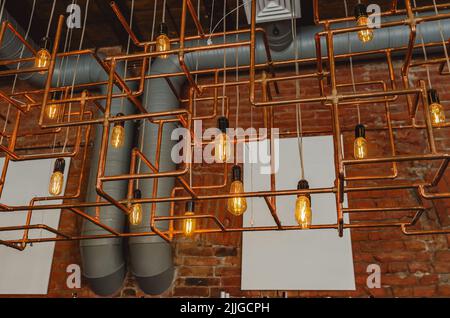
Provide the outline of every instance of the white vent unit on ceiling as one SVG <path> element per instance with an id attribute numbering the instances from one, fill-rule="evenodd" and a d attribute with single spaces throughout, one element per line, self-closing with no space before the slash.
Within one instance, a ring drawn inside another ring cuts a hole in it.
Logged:
<path id="1" fill-rule="evenodd" d="M 267 22 L 290 19 L 294 16 L 296 18 L 301 18 L 300 0 L 256 0 L 256 22 L 258 23 Z M 243 0 L 244 6 L 249 24 L 251 20 L 251 6 L 252 0 Z"/>

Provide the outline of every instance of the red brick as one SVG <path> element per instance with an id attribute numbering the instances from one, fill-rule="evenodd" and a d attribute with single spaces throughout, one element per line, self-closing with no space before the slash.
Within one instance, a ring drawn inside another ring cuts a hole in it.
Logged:
<path id="1" fill-rule="evenodd" d="M 397 286 L 412 286 L 416 284 L 417 282 L 416 278 L 412 276 L 406 276 L 406 277 L 398 275 L 392 274 L 386 274 L 381 277 L 381 279 L 382 285 Z"/>
<path id="2" fill-rule="evenodd" d="M 418 279 L 420 284 L 423 285 L 425 285 L 438 284 L 440 280 L 439 277 L 439 275 L 435 274 L 428 274 L 421 277 Z"/>
<path id="3" fill-rule="evenodd" d="M 407 272 L 408 270 L 408 263 L 404 262 L 391 262 L 393 263 L 388 263 L 387 266 L 388 270 L 387 271 L 388 273 Z"/>
<path id="4" fill-rule="evenodd" d="M 395 297 L 409 297 L 413 295 L 413 287 L 395 286 L 396 287 L 392 287 L 393 295 Z"/>
<path id="5" fill-rule="evenodd" d="M 231 256 L 229 257 L 224 257 L 223 260 L 223 264 L 226 265 L 239 265 L 241 264 L 241 260 L 240 257 Z"/>
<path id="6" fill-rule="evenodd" d="M 190 256 L 210 256 L 214 255 L 213 253 L 213 249 L 209 247 L 204 247 L 198 246 L 200 247 L 188 247 L 184 248 L 184 247 L 179 248 L 177 252 L 180 254 L 182 254 Z"/>
<path id="7" fill-rule="evenodd" d="M 434 285 L 430 286 L 414 286 L 413 289 L 413 296 L 418 297 L 435 297 L 436 295 L 436 286 Z"/>
<path id="8" fill-rule="evenodd" d="M 200 277 L 213 276 L 213 267 L 205 266 L 183 266 L 178 268 L 178 274 L 179 276 L 192 277 Z"/>
<path id="9" fill-rule="evenodd" d="M 407 250 L 416 251 L 425 251 L 426 249 L 427 248 L 425 243 L 421 241 L 414 240 L 408 240 L 410 241 L 405 241 L 404 243 Z"/>
<path id="10" fill-rule="evenodd" d="M 212 257 L 203 257 L 189 256 L 185 256 L 183 259 L 183 264 L 187 266 L 212 266 L 217 265 L 221 263 L 221 259 L 220 258 Z"/>
<path id="11" fill-rule="evenodd" d="M 376 260 L 380 262 L 397 262 L 412 261 L 416 259 L 416 254 L 412 252 L 392 252 L 387 251 L 378 253 L 374 256 L 375 260 Z"/>
<path id="12" fill-rule="evenodd" d="M 450 251 L 437 251 L 435 254 L 435 260 L 438 261 L 446 262 L 450 262 Z"/>
<path id="13" fill-rule="evenodd" d="M 178 297 L 208 297 L 209 295 L 209 288 L 205 287 L 175 287 L 173 292 L 173 296 Z"/>
<path id="14" fill-rule="evenodd" d="M 438 285 L 438 290 L 437 294 L 440 296 L 445 296 L 443 297 L 447 296 L 446 297 L 450 296 L 450 285 L 440 285 L 439 287 Z"/>
<path id="15" fill-rule="evenodd" d="M 220 281 L 218 278 L 214 278 L 208 277 L 209 278 L 203 277 L 186 277 L 188 278 L 184 278 L 184 285 L 187 286 L 205 286 L 207 287 L 218 286 L 220 285 Z"/>
<path id="16" fill-rule="evenodd" d="M 431 271 L 432 269 L 429 263 L 421 262 L 411 262 L 413 263 L 409 263 L 408 266 L 409 270 L 411 273 L 420 272 L 426 273 Z"/>
<path id="17" fill-rule="evenodd" d="M 222 277 L 221 280 L 221 286 L 241 286 L 241 277 L 239 276 L 228 276 L 226 277 Z"/>
<path id="18" fill-rule="evenodd" d="M 435 269 L 436 272 L 441 273 L 450 273 L 450 262 L 436 261 L 433 265 Z"/>
<path id="19" fill-rule="evenodd" d="M 368 289 L 368 294 L 373 297 L 384 297 L 382 298 L 388 297 L 392 297 L 392 292 L 390 288 L 375 288 L 371 289 Z"/>
<path id="20" fill-rule="evenodd" d="M 215 276 L 239 276 L 241 273 L 241 269 L 238 267 L 216 267 L 215 270 Z"/>

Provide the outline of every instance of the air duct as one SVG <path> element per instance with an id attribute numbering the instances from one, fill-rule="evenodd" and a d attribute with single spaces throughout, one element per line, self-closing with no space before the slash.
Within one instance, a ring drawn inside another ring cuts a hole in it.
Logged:
<path id="1" fill-rule="evenodd" d="M 122 242 L 122 239 L 101 239 L 99 240 L 87 240 L 80 243 L 81 250 L 83 274 L 87 279 L 93 291 L 99 295 L 111 295 L 121 287 L 126 273 Z M 56 61 L 52 86 L 57 87 L 57 78 L 65 78 L 70 85 L 75 74 L 75 85 L 107 80 L 108 76 L 92 56 L 82 55 L 79 59 L 75 56 Z M 124 147 L 117 149 L 109 147 L 107 157 L 106 175 L 114 175 L 123 174 L 128 172 L 133 135 L 133 122 L 129 121 L 125 124 L 126 134 Z M 95 138 L 93 146 L 87 196 L 88 201 L 95 201 L 96 197 L 95 185 L 99 153 L 101 143 L 102 125 L 97 125 L 95 131 Z M 101 207 L 101 222 L 120 232 L 124 229 L 125 221 L 123 212 L 114 207 Z M 22 44 L 8 29 L 4 36 L 3 45 L 0 49 L 0 58 L 5 59 L 19 58 L 22 48 Z M 122 198 L 126 196 L 127 190 L 127 181 L 106 183 L 104 187 L 105 191 L 116 198 Z M 126 115 L 134 113 L 134 106 L 125 98 L 122 105 L 121 99 L 113 99 L 111 107 L 111 114 L 121 112 Z M 107 232 L 84 219 L 82 235 L 106 234 Z M 38 87 L 44 87 L 46 76 L 38 73 L 34 73 L 25 79 Z M 23 35 L 23 30 L 11 16 L 5 10 L 4 19 L 9 21 Z M 117 64 L 117 72 L 122 75 L 124 71 L 124 64 Z M 106 85 L 98 87 L 99 93 L 106 95 Z M 95 209 L 91 208 L 86 211 L 91 216 L 95 216 Z M 31 53 L 25 50 L 23 57 L 30 57 Z M 131 89 L 135 89 L 136 84 L 130 84 Z M 114 87 L 115 93 L 119 93 L 118 88 Z M 98 114 L 103 117 L 103 112 Z"/>

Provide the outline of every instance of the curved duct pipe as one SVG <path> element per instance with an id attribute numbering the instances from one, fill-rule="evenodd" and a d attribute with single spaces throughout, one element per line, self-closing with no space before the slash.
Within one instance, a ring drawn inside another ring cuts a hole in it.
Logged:
<path id="1" fill-rule="evenodd" d="M 171 245 L 158 237 L 134 237 L 129 240 L 131 270 L 135 277 L 141 289 L 148 294 L 158 294 L 170 287 L 173 277 L 173 267 Z M 409 30 L 408 26 L 400 26 L 375 30 L 374 38 L 371 43 L 362 44 L 358 39 L 356 33 L 339 35 L 335 37 L 334 44 L 335 54 L 341 54 L 349 52 L 349 43 L 351 43 L 353 52 L 404 46 L 408 45 Z M 146 81 L 144 103 L 149 112 L 155 112 L 172 110 L 178 108 L 179 104 L 177 99 L 164 79 L 159 78 Z M 185 62 L 191 70 L 196 69 L 218 68 L 223 66 L 223 60 L 224 50 L 193 52 L 185 55 Z M 323 29 L 319 26 L 301 27 L 297 35 L 298 50 L 300 58 L 309 58 L 316 56 L 314 35 Z M 170 157 L 171 149 L 175 141 L 171 141 L 171 128 L 167 125 L 163 132 L 163 143 L 161 149 L 161 171 L 167 171 L 177 169 Z M 145 121 L 143 132 L 143 153 L 151 160 L 155 159 L 157 127 Z M 294 44 L 291 40 L 288 44 L 281 31 L 279 39 L 271 39 L 276 48 L 284 47 L 284 50 L 271 50 L 272 58 L 276 61 L 280 61 L 294 58 Z M 170 56 L 166 59 L 156 59 L 151 67 L 150 73 L 155 74 L 175 72 L 181 72 L 177 56 Z M 236 61 L 236 49 L 238 52 L 238 60 L 240 65 L 249 64 L 249 47 L 240 47 L 225 50 L 227 66 L 234 66 Z M 425 43 L 441 41 L 437 22 L 429 22 L 418 26 L 418 34 L 422 34 Z M 174 184 L 174 179 L 163 178 L 158 181 L 158 196 L 163 197 L 169 196 Z M 256 63 L 262 63 L 266 59 L 263 41 L 258 37 L 256 45 Z M 139 188 L 145 193 L 152 193 L 152 179 L 141 179 Z M 179 94 L 185 81 L 185 77 L 172 77 L 171 80 L 174 88 Z M 156 215 L 168 215 L 169 203 L 158 203 L 156 209 Z M 226 36 L 226 42 L 249 40 L 249 34 Z M 131 226 L 130 232 L 150 231 L 150 225 Z M 447 39 L 450 35 L 450 25 L 449 20 L 444 20 L 442 24 L 444 35 Z M 142 224 L 150 224 L 150 205 L 146 205 Z M 206 40 L 194 40 L 185 46 L 206 45 Z M 214 38 L 214 43 L 222 43 L 224 38 Z M 326 44 L 323 38 L 322 47 L 326 54 Z M 141 173 L 152 172 L 147 169 L 142 168 Z M 158 224 L 159 228 L 164 229 L 163 224 Z M 417 43 L 421 40 L 418 35 Z M 395 19 L 389 16 L 389 20 Z"/>
<path id="2" fill-rule="evenodd" d="M 97 295 L 111 295 L 121 287 L 126 273 L 125 260 L 123 252 L 122 239 L 112 239 L 86 240 L 80 243 L 83 273 L 92 289 Z M 66 84 L 71 84 L 75 74 L 75 85 L 108 80 L 108 75 L 92 56 L 82 55 L 78 60 L 76 56 L 56 61 L 52 86 L 57 87 L 58 78 L 65 78 Z M 128 173 L 130 158 L 129 154 L 133 146 L 134 125 L 133 121 L 126 121 L 125 126 L 126 134 L 124 146 L 118 149 L 109 147 L 107 157 L 107 163 L 105 175 L 116 175 Z M 87 194 L 87 201 L 96 201 L 96 175 L 103 127 L 96 124 Z M 113 206 L 101 207 L 100 217 L 103 223 L 120 232 L 124 231 L 125 219 L 123 212 Z M 22 44 L 8 29 L 4 36 L 4 44 L 0 49 L 0 58 L 19 58 L 22 48 Z M 104 184 L 105 191 L 114 197 L 119 199 L 125 197 L 127 193 L 127 180 L 117 182 L 109 182 Z M 113 99 L 111 107 L 111 115 L 121 112 L 127 115 L 135 112 L 134 106 L 127 100 Z M 90 222 L 83 219 L 82 235 L 89 235 L 106 234 L 107 232 Z M 46 76 L 38 73 L 34 73 L 24 78 L 39 87 L 44 87 Z M 5 11 L 3 16 L 23 35 L 23 30 L 11 16 Z M 122 75 L 125 69 L 123 63 L 117 65 L 116 71 Z M 99 93 L 106 95 L 107 85 L 98 86 Z M 86 212 L 90 215 L 95 217 L 95 208 L 89 208 Z M 22 57 L 30 57 L 31 53 L 25 50 Z M 130 83 L 130 89 L 136 89 L 136 83 Z M 120 93 L 118 88 L 114 86 L 114 93 Z M 104 116 L 100 111 L 99 116 Z M 37 46 L 29 40 L 32 45 Z"/>
<path id="3" fill-rule="evenodd" d="M 170 245 L 156 237 L 130 238 L 131 270 L 136 277 L 138 283 L 143 291 L 152 294 L 160 293 L 170 286 L 173 276 L 173 266 Z M 100 295 L 109 295 L 121 287 L 125 273 L 125 265 L 120 239 L 106 239 L 80 243 L 81 247 L 84 270 L 94 292 Z M 352 42 L 352 52 L 393 47 L 407 46 L 409 30 L 408 26 L 400 26 L 375 30 L 375 38 L 369 43 L 361 44 L 354 33 L 335 36 L 334 45 L 336 54 L 347 53 Z M 144 104 L 150 112 L 174 109 L 178 107 L 178 102 L 164 79 L 153 79 L 146 82 Z M 195 52 L 186 55 L 185 59 L 190 69 L 194 69 L 198 59 L 198 69 L 222 67 L 224 50 Z M 298 51 L 301 58 L 315 57 L 315 49 L 314 34 L 323 30 L 320 26 L 301 27 L 298 33 Z M 107 174 L 127 173 L 131 142 L 128 138 L 126 145 L 119 151 L 112 150 L 108 154 L 108 165 Z M 81 80 L 92 81 L 100 80 L 102 71 L 97 68 L 91 59 L 80 58 L 77 81 L 81 84 Z M 102 221 L 119 231 L 125 226 L 123 213 L 112 207 L 102 209 Z M 176 57 L 172 56 L 167 59 L 156 59 L 151 68 L 151 74 L 181 71 Z M 5 43 L 0 49 L 0 58 L 11 58 L 18 57 L 22 45 L 7 32 L 5 36 Z M 168 125 L 163 134 L 164 146 L 161 150 L 161 170 L 174 170 L 175 166 L 169 158 L 171 149 L 170 135 L 171 131 Z M 145 121 L 144 143 L 143 152 L 149 159 L 155 156 L 155 140 L 156 128 Z M 422 34 L 425 43 L 440 41 L 438 21 L 418 25 L 418 34 Z M 237 49 L 240 64 L 249 64 L 249 47 L 240 47 L 226 50 L 227 65 L 234 66 Z M 292 43 L 282 51 L 272 51 L 272 57 L 276 62 L 294 58 L 294 48 Z M 159 196 L 168 196 L 175 181 L 163 178 L 159 183 Z M 109 193 L 125 198 L 125 186 L 118 181 L 105 188 Z M 266 61 L 262 40 L 258 39 L 256 45 L 256 61 L 260 63 Z M 139 187 L 146 193 L 152 193 L 152 180 L 142 179 Z M 185 82 L 184 77 L 171 78 L 174 87 L 178 93 Z M 445 39 L 450 36 L 450 20 L 441 21 Z M 102 232 L 99 228 L 85 224 L 82 234 Z M 169 209 L 167 204 L 157 204 L 157 215 L 166 215 Z M 227 36 L 226 42 L 248 39 L 249 35 Z M 29 79 L 34 83 L 42 86 L 43 76 L 36 74 Z M 91 171 L 89 182 L 91 195 L 96 196 L 92 189 L 96 176 L 95 172 Z M 73 62 L 65 66 L 66 77 L 71 78 L 74 68 Z M 98 156 L 98 141 L 97 136 L 93 152 L 94 161 Z M 150 229 L 146 226 L 130 227 L 132 232 Z M 134 110 L 125 100 L 124 112 L 128 113 Z M 143 224 L 149 224 L 149 210 L 147 206 Z M 114 101 L 111 109 L 114 114 L 117 110 L 119 101 Z M 191 43 L 205 45 L 205 41 L 199 40 Z M 215 43 L 223 42 L 223 38 L 214 38 Z M 55 79 L 62 69 L 57 67 L 55 74 Z M 8 17 L 9 21 L 19 28 L 13 19 Z M 395 19 L 393 16 L 382 20 L 385 21 Z M 131 123 L 127 123 L 127 129 L 131 130 Z M 126 135 L 130 138 L 132 134 L 129 130 Z M 326 47 L 324 40 L 321 47 Z M 417 44 L 421 40 L 417 36 Z M 287 44 L 283 41 L 283 47 Z"/>
<path id="4" fill-rule="evenodd" d="M 112 239 L 86 240 L 80 241 L 80 245 L 83 273 L 94 292 L 99 295 L 112 295 L 122 286 L 126 273 L 125 259 L 123 250 L 122 237 Z M 120 148 L 109 147 L 107 152 L 105 175 L 117 175 L 129 173 L 130 154 L 134 144 L 134 121 L 125 121 L 125 136 L 124 145 Z M 96 200 L 96 190 L 97 170 L 103 129 L 102 125 L 97 125 L 93 147 L 86 200 L 91 203 Z M 100 219 L 103 223 L 119 232 L 123 232 L 125 228 L 125 214 L 113 205 L 100 208 Z M 104 183 L 103 188 L 109 195 L 118 200 L 127 196 L 128 181 L 123 181 Z M 126 99 L 112 99 L 111 114 L 123 113 L 127 115 L 135 113 L 135 106 Z M 91 81 L 106 81 L 108 76 L 92 58 L 87 57 L 86 64 L 92 64 L 87 69 L 86 76 L 97 76 Z M 82 235 L 91 235 L 108 234 L 105 230 L 88 221 L 83 219 Z M 122 75 L 125 69 L 124 64 L 118 64 L 115 70 Z M 95 216 L 95 208 L 89 208 L 85 211 L 91 216 Z M 107 87 L 104 85 L 99 87 L 100 94 L 106 94 Z M 133 90 L 137 88 L 137 83 L 128 86 Z M 120 93 L 119 88 L 115 87 L 113 93 Z"/>

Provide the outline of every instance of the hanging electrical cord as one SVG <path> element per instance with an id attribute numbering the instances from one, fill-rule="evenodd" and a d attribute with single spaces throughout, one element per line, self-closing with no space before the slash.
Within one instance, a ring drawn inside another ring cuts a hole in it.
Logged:
<path id="1" fill-rule="evenodd" d="M 212 0 L 211 12 L 210 17 L 210 21 L 209 34 L 211 35 L 213 31 L 213 27 L 214 14 L 215 4 L 215 0 Z M 217 24 L 214 28 L 214 30 L 216 26 L 217 26 Z M 210 37 L 209 38 L 210 40 Z"/>
<path id="2" fill-rule="evenodd" d="M 63 52 L 66 52 L 68 44 L 70 41 L 68 40 L 71 40 L 73 28 L 67 28 L 66 33 L 64 45 Z M 60 82 L 62 73 L 65 75 L 66 72 L 58 72 L 57 82 L 56 87 L 59 87 Z M 67 58 L 68 57 L 64 56 L 60 59 L 60 63 L 59 68 L 61 70 L 63 66 L 65 60 L 67 60 Z M 76 2 L 76 0 L 72 0 L 71 6 L 72 4 L 73 6 Z M 66 63 L 64 69 L 66 70 L 67 65 Z M 64 82 L 63 86 L 65 84 Z"/>
<path id="3" fill-rule="evenodd" d="M 26 32 L 24 38 L 26 40 L 27 40 L 30 32 L 35 10 L 36 0 L 34 0 L 32 6 L 30 17 Z M 2 136 L 0 138 L 0 144 L 3 144 L 3 137 L 6 131 L 7 125 L 8 121 L 9 123 L 9 119 L 11 108 L 11 104 L 8 104 L 7 111 L 5 118 L 5 121 L 2 132 Z M 15 74 L 11 90 L 11 94 L 15 93 L 15 89 L 18 77 L 18 74 Z M 0 16 L 0 19 L 3 18 L 4 7 L 6 2 L 6 0 L 2 2 L 2 4 Z M 19 59 L 21 59 L 25 50 L 25 44 L 23 44 L 20 52 Z M 20 67 L 20 63 L 18 63 L 16 69 L 18 70 Z"/>
<path id="4" fill-rule="evenodd" d="M 56 4 L 56 0 L 53 0 L 52 8 L 51 11 L 49 21 L 48 23 L 45 37 L 48 38 L 49 36 L 50 29 L 53 18 L 54 13 Z"/>
<path id="5" fill-rule="evenodd" d="M 354 71 L 353 62 L 353 58 L 351 55 L 349 58 L 350 68 L 350 72 L 352 85 L 353 93 L 356 93 L 356 89 Z M 348 49 L 350 56 L 352 52 L 352 42 L 350 38 L 351 33 L 347 33 L 348 41 Z M 360 105 L 356 103 L 358 124 L 362 123 L 361 122 L 361 120 Z M 344 0 L 344 2 L 345 16 L 348 17 L 348 9 L 347 0 Z M 347 27 L 349 27 L 349 22 L 347 22 Z M 360 1 L 357 2 L 360 3 Z"/>
<path id="6" fill-rule="evenodd" d="M 419 28 L 417 28 L 417 32 L 419 36 L 421 43 L 422 50 L 424 57 L 425 62 L 429 61 L 428 60 L 428 55 L 425 46 L 423 35 Z M 430 69 L 428 64 L 425 64 L 425 66 L 427 77 L 428 86 L 431 90 L 432 86 L 432 85 L 430 73 Z M 415 8 L 417 7 L 416 0 L 413 0 L 414 9 Z M 416 17 L 418 17 L 418 13 L 416 11 Z"/>
<path id="7" fill-rule="evenodd" d="M 222 116 L 225 116 L 225 97 L 224 99 L 226 92 L 226 80 L 227 74 L 226 70 L 227 64 L 226 54 L 226 50 L 224 47 L 223 52 L 223 63 L 224 67 L 223 76 L 223 80 L 222 97 L 223 95 L 222 102 Z M 221 19 L 223 22 L 223 44 L 227 43 L 226 42 L 226 14 L 227 1 L 225 0 L 224 1 L 223 14 L 223 18 Z"/>
<path id="8" fill-rule="evenodd" d="M 240 99 L 240 89 L 239 85 L 236 85 L 236 102 L 235 125 L 236 129 L 239 127 L 238 122 L 239 113 Z M 239 54 L 238 49 L 236 46 L 235 53 L 235 68 L 236 66 L 235 79 L 236 83 L 240 82 L 239 81 Z M 239 0 L 236 0 L 236 24 L 235 26 L 237 31 L 239 28 Z M 239 145 L 238 143 L 236 147 L 236 152 L 234 157 L 235 161 L 236 165 L 238 161 L 238 153 L 237 148 Z M 238 42 L 238 34 L 236 34 L 235 37 L 235 41 Z"/>
<path id="9" fill-rule="evenodd" d="M 134 8 L 135 0 L 132 0 L 131 3 L 130 16 L 130 18 L 129 25 L 131 29 L 133 25 Z M 132 36 L 128 35 L 126 52 L 127 56 L 129 54 L 131 42 L 131 37 Z M 124 76 L 123 78 L 125 79 L 127 75 L 128 65 L 128 59 L 126 59 L 124 63 Z M 122 96 L 121 101 L 120 113 L 124 113 L 124 103 L 125 97 L 123 97 Z M 122 93 L 125 93 L 125 89 L 124 90 L 123 88 Z"/>
<path id="10" fill-rule="evenodd" d="M 152 39 L 154 38 L 156 19 L 156 15 L 158 0 L 154 0 L 153 15 L 153 19 L 152 23 L 151 36 L 150 38 Z M 145 138 L 146 122 L 144 121 L 142 125 L 142 129 L 139 144 L 139 148 L 142 153 L 143 151 L 144 144 L 145 142 Z M 152 66 L 152 59 L 151 57 L 149 58 L 147 75 L 150 75 Z M 141 161 L 140 157 L 137 165 L 137 169 L 138 173 L 141 173 L 142 159 Z M 146 88 L 145 93 L 144 101 L 148 101 L 148 94 L 150 90 Z M 139 188 L 140 179 L 136 179 L 136 188 Z M 153 47 L 151 47 L 151 52 L 153 49 Z"/>
<path id="11" fill-rule="evenodd" d="M 195 82 L 197 85 L 198 81 L 198 72 L 197 74 L 199 63 L 199 56 L 197 52 L 195 60 L 195 69 L 196 73 L 194 77 Z M 196 112 L 197 101 L 195 98 L 193 101 L 193 116 L 195 117 L 197 113 Z M 198 19 L 200 22 L 200 0 L 198 0 L 197 3 L 197 13 Z M 197 46 L 201 45 L 200 44 L 200 39 L 197 39 Z M 199 35 L 199 32 L 198 33 Z"/>
<path id="12" fill-rule="evenodd" d="M 224 19 L 226 19 L 227 16 L 233 13 L 241 7 L 245 5 L 252 0 L 245 0 L 247 1 L 243 1 L 243 3 L 235 8 L 229 12 L 224 14 L 222 18 L 218 21 L 214 27 L 212 28 L 213 19 L 211 19 L 210 28 L 209 32 L 210 34 L 207 39 L 207 43 L 210 44 L 212 44 L 212 39 L 211 41 L 212 35 L 216 29 Z M 213 1 L 212 13 L 214 10 L 214 0 Z M 225 1 L 227 0 L 223 0 Z"/>
<path id="13" fill-rule="evenodd" d="M 189 186 L 192 187 L 193 181 L 193 171 L 192 166 L 193 162 L 191 146 L 190 139 L 189 141 L 189 147 L 187 147 L 189 153 L 187 157 L 188 162 L 190 162 L 189 177 Z M 202 0 L 198 0 L 197 3 L 197 15 L 199 22 L 201 21 L 200 14 L 200 1 Z M 196 113 L 197 106 L 196 99 L 194 99 L 193 104 L 193 115 L 195 118 L 197 111 Z M 199 58 L 197 53 L 196 57 L 195 70 L 197 72 L 198 70 L 199 62 Z M 198 74 L 196 73 L 195 76 L 195 83 L 198 84 Z M 198 38 L 197 43 L 198 46 L 200 44 L 200 40 Z"/>
<path id="14" fill-rule="evenodd" d="M 446 59 L 448 69 L 450 72 L 450 63 L 449 56 L 447 48 L 446 43 L 443 32 L 443 28 L 441 22 L 441 20 L 438 20 L 439 30 L 443 46 L 444 52 Z M 437 1 L 433 0 L 434 10 L 436 15 L 439 15 L 439 13 L 436 2 Z"/>
<path id="15" fill-rule="evenodd" d="M 72 28 L 68 28 L 66 34 L 65 44 L 64 51 L 67 49 L 68 50 L 70 50 L 72 44 L 73 32 L 74 29 Z M 67 71 L 67 67 L 69 59 L 70 58 L 66 57 L 66 63 L 64 66 L 64 72 L 63 72 L 59 72 L 59 75 L 61 75 L 61 73 L 63 73 L 62 78 L 62 86 L 65 86 L 66 84 Z M 75 1 L 72 1 L 72 4 L 77 4 L 77 0 L 73 0 Z M 64 59 L 63 57 L 62 61 Z M 66 45 L 67 42 L 67 47 Z"/>
<path id="16" fill-rule="evenodd" d="M 303 141 L 303 134 L 302 117 L 301 106 L 298 102 L 296 105 L 296 124 L 298 147 L 299 154 L 300 160 L 300 168 L 301 178 L 299 179 L 304 179 Z M 298 62 L 299 54 L 298 49 L 297 30 L 294 11 L 292 9 L 291 20 L 292 37 L 294 48 L 294 56 L 296 61 L 295 64 L 295 70 L 297 77 L 299 74 L 299 67 Z M 300 98 L 300 83 L 298 77 L 295 81 L 296 94 L 296 98 Z M 291 7 L 294 8 L 294 2 L 295 1 L 291 0 Z"/>
<path id="17" fill-rule="evenodd" d="M 166 5 L 166 0 L 163 0 L 163 6 L 162 19 L 162 23 L 165 23 Z"/>
<path id="18" fill-rule="evenodd" d="M 4 7 L 6 3 L 6 0 L 2 1 L 4 2 L 0 2 L 1 3 L 0 16 L 0 21 L 1 21 L 3 17 Z"/>
<path id="19" fill-rule="evenodd" d="M 68 57 L 62 57 L 60 63 L 60 71 L 62 68 L 63 62 L 66 58 L 67 63 L 64 66 L 64 72 L 58 72 L 57 84 L 56 87 L 59 87 L 61 78 L 61 73 L 64 73 L 62 77 L 62 82 L 63 80 L 62 86 L 66 86 L 66 73 L 68 61 Z M 65 40 L 63 49 L 63 53 L 69 50 L 72 42 L 73 30 L 73 28 L 67 28 Z M 52 153 L 56 152 L 55 151 L 57 139 L 57 134 L 54 134 L 52 149 Z M 76 4 L 77 2 L 76 0 L 72 0 L 72 4 Z"/>
<path id="20" fill-rule="evenodd" d="M 236 127 L 238 127 L 239 106 L 240 102 L 240 96 L 239 85 L 236 85 Z M 239 48 L 235 48 L 235 64 L 236 68 L 235 79 L 237 83 L 239 80 Z M 237 31 L 239 28 L 239 0 L 236 0 L 236 24 L 235 26 Z M 235 41 L 238 42 L 239 38 L 239 34 L 235 34 Z"/>
<path id="21" fill-rule="evenodd" d="M 53 18 L 56 2 L 56 0 L 53 1 L 53 2 L 49 20 L 47 28 L 45 37 L 48 38 L 51 24 Z M 54 142 L 52 152 L 54 152 L 56 143 L 56 133 L 54 136 Z M 42 212 L 41 215 L 42 216 L 41 223 L 42 225 L 44 222 L 44 212 Z M 41 228 L 39 235 L 40 238 L 42 238 L 42 235 L 43 231 Z M 52 168 L 52 165 L 50 165 L 50 168 Z M 22 51 L 23 53 L 23 48 Z M 16 76 L 17 78 L 17 75 Z"/>
<path id="22" fill-rule="evenodd" d="M 80 39 L 79 48 L 77 49 L 81 50 L 83 46 L 84 39 L 86 27 L 86 24 L 88 16 L 90 0 L 86 0 L 86 4 L 85 13 L 82 30 Z M 73 77 L 71 88 L 71 99 L 73 96 L 74 92 L 74 88 L 77 74 L 80 55 L 79 56 L 78 54 Z M 62 153 L 64 153 L 66 148 L 69 137 L 69 126 L 66 130 L 66 138 L 62 149 Z M 72 103 L 69 103 L 68 120 L 69 122 L 70 120 Z"/>
<path id="23" fill-rule="evenodd" d="M 252 190 L 254 189 L 253 186 L 254 186 L 253 179 L 253 158 L 251 158 L 252 153 L 250 150 L 250 143 L 248 143 L 246 144 L 247 148 L 247 155 L 249 159 L 251 165 L 250 174 L 250 186 Z M 254 224 L 254 198 L 250 198 L 251 202 L 252 202 L 251 207 L 250 224 L 253 228 Z M 253 128 L 253 108 L 250 104 L 250 127 Z"/>

